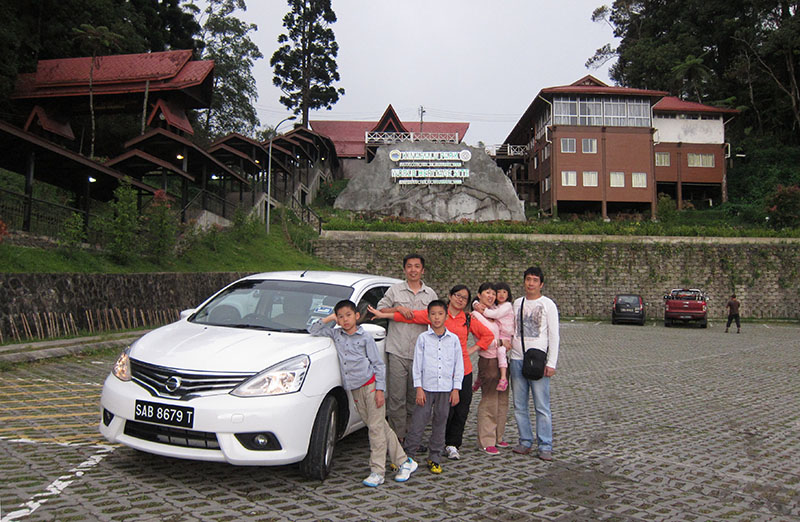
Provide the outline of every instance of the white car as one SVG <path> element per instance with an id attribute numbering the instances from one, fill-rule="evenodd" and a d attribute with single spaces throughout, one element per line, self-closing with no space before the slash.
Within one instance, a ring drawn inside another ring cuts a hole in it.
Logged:
<path id="1" fill-rule="evenodd" d="M 100 431 L 107 439 L 145 452 L 186 459 L 226 462 L 237 465 L 280 465 L 298 462 L 305 476 L 323 480 L 330 470 L 336 440 L 364 426 L 354 407 L 350 393 L 343 390 L 336 351 L 330 338 L 309 336 L 306 325 L 331 313 L 335 304 L 344 298 L 354 301 L 364 321 L 368 304 L 375 306 L 396 279 L 364 274 L 300 271 L 265 273 L 249 276 L 222 289 L 196 309 L 182 311 L 181 320 L 148 333 L 123 351 L 103 385 Z M 381 325 L 364 322 L 361 326 L 373 336 L 383 354 L 385 330 Z"/>

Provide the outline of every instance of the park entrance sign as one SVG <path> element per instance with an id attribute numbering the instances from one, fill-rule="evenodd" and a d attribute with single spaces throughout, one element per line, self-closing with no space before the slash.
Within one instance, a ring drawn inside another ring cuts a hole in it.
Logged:
<path id="1" fill-rule="evenodd" d="M 372 162 L 362 164 L 355 171 L 346 188 L 335 201 L 335 208 L 374 213 L 379 215 L 405 217 L 432 221 L 449 222 L 464 220 L 473 221 L 524 220 L 524 209 L 509 179 L 483 149 L 469 147 L 463 144 L 419 142 L 396 143 L 379 147 Z"/>

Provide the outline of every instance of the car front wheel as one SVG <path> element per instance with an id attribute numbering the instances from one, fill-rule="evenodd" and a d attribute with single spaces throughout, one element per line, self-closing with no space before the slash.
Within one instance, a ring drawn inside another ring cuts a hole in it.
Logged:
<path id="1" fill-rule="evenodd" d="M 313 426 L 307 455 L 300 465 L 300 469 L 303 475 L 311 479 L 324 480 L 331 470 L 334 450 L 338 436 L 337 429 L 337 419 L 338 407 L 336 399 L 331 395 L 324 399 L 318 412 Z"/>

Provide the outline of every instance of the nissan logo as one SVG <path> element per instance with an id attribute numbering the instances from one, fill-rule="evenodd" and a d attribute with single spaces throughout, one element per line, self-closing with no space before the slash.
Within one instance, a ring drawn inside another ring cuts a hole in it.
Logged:
<path id="1" fill-rule="evenodd" d="M 172 376 L 165 382 L 165 386 L 166 390 L 170 392 L 174 392 L 180 388 L 181 384 L 181 379 L 176 376 Z"/>

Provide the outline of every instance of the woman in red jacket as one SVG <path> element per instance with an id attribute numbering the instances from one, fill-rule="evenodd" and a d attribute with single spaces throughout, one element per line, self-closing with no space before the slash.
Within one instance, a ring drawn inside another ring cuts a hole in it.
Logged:
<path id="1" fill-rule="evenodd" d="M 464 376 L 459 396 L 459 403 L 451 408 L 448 417 L 445 439 L 445 454 L 448 458 L 455 459 L 460 458 L 458 450 L 463 441 L 463 432 L 469 412 L 472 396 L 472 366 L 470 355 L 480 349 L 485 351 L 494 339 L 494 334 L 485 326 L 478 321 L 470 321 L 465 309 L 470 301 L 471 293 L 465 285 L 456 285 L 450 290 L 447 314 L 445 326 L 448 330 L 457 335 L 460 341 L 464 363 Z M 369 310 L 375 317 L 390 319 L 401 322 L 420 324 L 429 324 L 427 310 L 408 310 L 410 319 L 406 315 L 405 310 L 399 310 L 394 313 L 382 313 L 370 306 Z M 471 332 L 477 341 L 473 346 L 468 346 L 468 336 Z"/>

